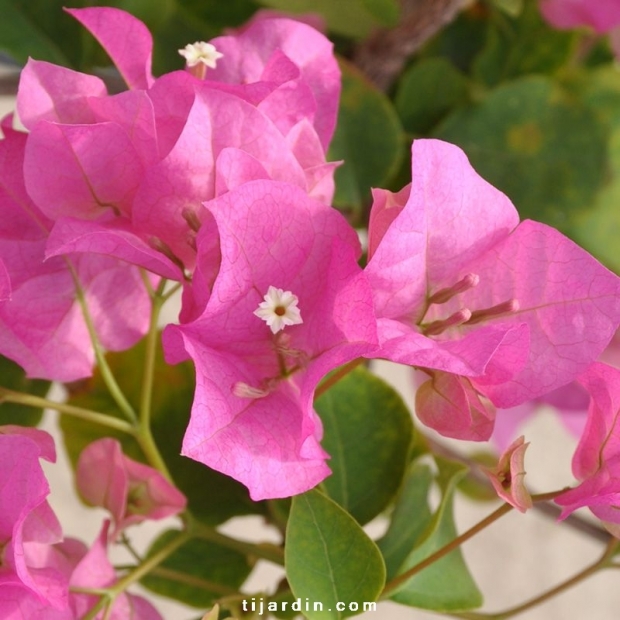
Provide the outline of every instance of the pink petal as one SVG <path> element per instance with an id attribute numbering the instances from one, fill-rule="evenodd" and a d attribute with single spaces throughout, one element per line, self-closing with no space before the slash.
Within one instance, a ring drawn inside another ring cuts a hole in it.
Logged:
<path id="1" fill-rule="evenodd" d="M 156 166 L 147 171 L 135 201 L 134 224 L 141 231 L 146 231 L 164 241 L 187 267 L 193 267 L 195 252 L 187 243 L 189 229 L 182 213 L 187 209 L 197 214 L 200 220 L 201 203 L 214 197 L 216 186 L 216 172 L 215 163 L 219 154 L 223 149 L 232 147 L 241 149 L 260 162 L 271 178 L 289 181 L 305 188 L 305 175 L 288 148 L 281 134 L 256 108 L 239 99 L 225 93 L 204 89 L 197 95 L 181 135 L 170 153 Z"/>
<path id="2" fill-rule="evenodd" d="M 148 89 L 154 80 L 151 74 L 152 50 L 153 44 L 151 34 L 143 23 L 127 12 L 114 8 L 86 8 L 82 9 L 64 9 L 87 28 L 92 35 L 96 38 L 110 57 L 120 72 L 128 86 L 133 89 Z"/>
<path id="3" fill-rule="evenodd" d="M 293 20 L 274 18 L 255 21 L 237 37 L 218 37 L 211 42 L 225 55 L 218 63 L 216 69 L 210 70 L 207 76 L 209 80 L 238 84 L 258 82 L 264 79 L 264 71 L 275 50 L 279 50 L 301 70 L 301 82 L 307 84 L 316 104 L 317 116 L 313 121 L 324 148 L 327 148 L 335 127 L 340 89 L 340 72 L 332 51 L 332 44 L 321 34 L 309 26 Z"/>
<path id="4" fill-rule="evenodd" d="M 189 355 L 196 365 L 197 385 L 191 421 L 184 440 L 183 453 L 245 483 L 254 499 L 288 496 L 311 488 L 329 473 L 320 444 L 321 424 L 311 406 L 316 383 L 329 371 L 375 347 L 376 337 L 371 292 L 356 263 L 360 245 L 355 234 L 336 211 L 310 199 L 299 187 L 270 181 L 256 181 L 245 184 L 205 204 L 215 218 L 220 235 L 221 265 L 201 315 L 190 323 L 168 328 L 163 336 L 167 359 L 175 361 Z M 250 399 L 235 395 L 235 384 L 257 385 L 280 372 L 270 329 L 253 313 L 270 285 L 292 291 L 298 296 L 304 323 L 287 328 L 288 346 L 301 353 L 302 366 L 286 380 L 280 380 L 264 398 Z M 203 239 L 210 240 L 204 227 L 197 238 L 199 254 Z"/>
<path id="5" fill-rule="evenodd" d="M 541 13 L 550 24 L 557 28 L 564 29 L 570 29 L 588 25 L 600 33 L 607 32 L 620 24 L 620 6 L 616 0 L 598 0 L 594 2 L 590 0 L 541 0 L 540 5 Z"/>
<path id="6" fill-rule="evenodd" d="M 100 78 L 78 72 L 46 62 L 29 59 L 21 73 L 17 98 L 17 109 L 20 120 L 26 128 L 31 129 L 40 120 L 62 123 L 93 123 L 93 113 L 90 107 L 89 99 L 107 96 L 106 86 Z"/>
<path id="7" fill-rule="evenodd" d="M 509 407 L 549 392 L 567 383 L 587 368 L 603 351 L 615 332 L 620 316 L 620 283 L 616 277 L 582 249 L 556 231 L 542 224 L 525 221 L 514 232 L 476 261 L 467 266 L 467 270 L 480 275 L 480 285 L 456 297 L 454 302 L 472 309 L 487 308 L 510 299 L 516 299 L 519 305 L 517 313 L 492 321 L 499 329 L 516 321 L 528 324 L 530 332 L 530 352 L 526 365 L 514 378 L 499 385 L 485 387 L 485 392 L 498 407 Z M 446 312 L 450 312 L 450 304 L 446 304 Z"/>
<path id="8" fill-rule="evenodd" d="M 94 253 L 111 256 L 144 268 L 153 273 L 172 280 L 180 280 L 184 277 L 181 269 L 162 253 L 154 249 L 135 233 L 132 226 L 124 219 L 113 217 L 93 221 L 70 218 L 62 218 L 55 223 L 46 246 L 46 258 L 74 253 Z"/>
<path id="9" fill-rule="evenodd" d="M 420 386 L 416 393 L 416 414 L 424 424 L 436 430 L 444 436 L 475 441 L 487 441 L 491 435 L 495 416 L 495 409 L 491 403 L 480 395 L 466 378 L 442 372 L 433 372 L 430 380 Z"/>
<path id="10" fill-rule="evenodd" d="M 72 216 L 91 219 L 110 209 L 125 214 L 130 214 L 133 197 L 143 176 L 144 171 L 138 155 L 125 131 L 114 123 L 101 123 L 93 125 L 60 125 L 41 121 L 32 130 L 26 146 L 24 165 L 24 176 L 28 193 L 43 213 L 54 219 L 63 216 Z"/>

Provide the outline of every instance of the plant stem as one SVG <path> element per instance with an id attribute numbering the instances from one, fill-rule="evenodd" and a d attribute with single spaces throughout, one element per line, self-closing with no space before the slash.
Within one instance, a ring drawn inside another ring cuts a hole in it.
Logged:
<path id="1" fill-rule="evenodd" d="M 146 339 L 146 349 L 144 363 L 140 409 L 140 422 L 143 427 L 150 427 L 150 418 L 152 403 L 152 396 L 158 337 L 158 320 L 163 301 L 161 296 L 167 280 L 162 280 L 157 289 L 152 296 L 152 303 L 149 330 Z"/>
<path id="2" fill-rule="evenodd" d="M 524 603 L 500 612 L 492 613 L 467 613 L 454 614 L 454 616 L 466 620 L 505 620 L 530 609 L 544 602 L 561 593 L 594 574 L 602 569 L 614 566 L 610 561 L 617 550 L 619 542 L 615 537 L 610 536 L 605 550 L 599 559 L 561 583 Z"/>
<path id="3" fill-rule="evenodd" d="M 188 524 L 188 530 L 191 536 L 215 543 L 227 548 L 235 550 L 245 555 L 253 556 L 267 560 L 279 565 L 284 565 L 284 554 L 281 548 L 274 545 L 265 543 L 261 544 L 257 544 L 249 543 L 229 537 L 219 532 L 212 528 L 192 519 Z"/>
<path id="4" fill-rule="evenodd" d="M 505 503 L 481 521 L 465 532 L 420 562 L 386 584 L 381 594 L 381 598 L 386 598 L 401 585 L 407 581 L 412 577 L 443 557 L 453 551 L 466 541 L 509 512 L 513 507 L 509 504 Z"/>
<path id="5" fill-rule="evenodd" d="M 435 440 L 418 429 L 418 434 L 422 434 L 432 453 L 441 456 L 460 462 L 468 466 L 469 470 L 467 476 L 476 482 L 493 491 L 493 488 L 488 477 L 480 473 L 480 463 L 471 458 L 456 451 L 446 445 Z M 606 543 L 610 534 L 600 526 L 573 513 L 564 519 L 562 523 L 602 543 Z M 561 508 L 555 504 L 543 501 L 537 501 L 532 508 L 546 517 L 556 521 L 561 513 Z"/>
<path id="6" fill-rule="evenodd" d="M 366 362 L 366 358 L 358 358 L 342 366 L 325 379 L 322 383 L 320 383 L 315 391 L 315 399 L 319 397 L 327 391 L 358 366 Z"/>
<path id="7" fill-rule="evenodd" d="M 189 585 L 218 595 L 225 596 L 236 594 L 238 592 L 233 588 L 220 583 L 204 579 L 199 577 L 163 567 L 159 566 L 152 569 L 151 574 L 157 576 L 173 581 L 177 583 Z"/>
<path id="8" fill-rule="evenodd" d="M 4 388 L 0 388 L 0 401 L 7 401 L 29 406 L 52 409 L 74 417 L 132 435 L 135 433 L 134 427 L 129 423 L 123 420 L 107 415 L 87 409 L 53 401 L 30 394 L 17 392 Z"/>
<path id="9" fill-rule="evenodd" d="M 108 589 L 106 593 L 84 617 L 83 620 L 94 620 L 99 612 L 105 607 L 106 609 L 105 615 L 109 614 L 115 600 L 120 595 L 131 585 L 143 577 L 150 572 L 172 554 L 181 546 L 190 540 L 190 535 L 186 532 L 180 532 L 178 536 L 172 540 L 158 552 L 149 558 L 145 559 L 143 563 L 118 581 Z"/>
<path id="10" fill-rule="evenodd" d="M 158 321 L 161 308 L 164 302 L 162 295 L 167 281 L 162 279 L 151 297 L 152 303 L 149 329 L 146 339 L 146 344 L 139 416 L 136 438 L 147 459 L 151 465 L 160 471 L 172 483 L 172 477 L 158 448 L 153 437 L 151 427 L 151 418 L 154 376 L 158 339 Z"/>
<path id="11" fill-rule="evenodd" d="M 137 419 L 136 413 L 124 394 L 117 382 L 107 362 L 96 332 L 95 326 L 90 313 L 83 290 L 76 271 L 71 262 L 67 260 L 67 264 L 72 274 L 74 280 L 76 292 L 76 297 L 81 307 L 84 319 L 91 341 L 101 376 L 116 404 L 129 421 L 135 423 Z"/>
<path id="12" fill-rule="evenodd" d="M 386 584 L 380 598 L 386 598 L 401 585 L 412 577 L 451 552 L 494 522 L 512 510 L 513 506 L 506 502 L 493 512 L 471 528 L 448 543 L 420 562 Z M 546 501 L 555 497 L 565 491 L 561 490 L 532 496 L 532 501 L 537 502 Z"/>

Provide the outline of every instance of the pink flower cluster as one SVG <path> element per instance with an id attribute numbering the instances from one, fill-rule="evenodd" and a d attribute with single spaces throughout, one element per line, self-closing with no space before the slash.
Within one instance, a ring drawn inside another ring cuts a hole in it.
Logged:
<path id="1" fill-rule="evenodd" d="M 109 95 L 101 79 L 31 60 L 21 76 L 17 111 L 29 133 L 14 130 L 5 119 L 0 164 L 0 255 L 5 269 L 0 271 L 0 352 L 21 364 L 30 375 L 65 381 L 89 375 L 94 361 L 88 333 L 93 331 L 106 349 L 127 349 L 145 332 L 150 308 L 145 280 L 170 279 L 184 284 L 180 324 L 167 326 L 162 340 L 169 363 L 192 359 L 196 369 L 196 397 L 181 452 L 246 484 L 254 500 L 294 495 L 315 486 L 329 474 L 320 421 L 312 406 L 318 381 L 340 365 L 361 358 L 382 358 L 419 368 L 429 377 L 417 393 L 417 414 L 424 423 L 451 437 L 486 441 L 492 434 L 496 407 L 514 407 L 558 389 L 582 375 L 599 356 L 620 324 L 620 280 L 575 244 L 547 225 L 520 220 L 508 198 L 477 175 L 460 148 L 435 140 L 415 140 L 412 149 L 412 183 L 398 193 L 375 189 L 370 222 L 367 267 L 358 266 L 361 250 L 356 232 L 331 205 L 334 166 L 324 156 L 335 127 L 340 81 L 330 42 L 307 25 L 277 16 L 257 19 L 237 34 L 184 48 L 188 68 L 155 78 L 151 75 L 151 36 L 140 21 L 117 9 L 94 8 L 70 11 L 103 45 L 130 89 Z M 96 502 L 107 496 L 116 531 L 139 516 L 141 507 L 127 516 L 124 490 L 112 498 L 98 487 L 86 498 Z M 119 461 L 117 450 L 103 443 L 87 462 Z M 122 480 L 109 478 L 111 489 L 132 489 L 136 468 L 126 467 Z M 506 477 L 507 460 L 495 475 Z M 513 460 L 518 470 L 524 447 Z"/>
<path id="2" fill-rule="evenodd" d="M 116 573 L 107 556 L 109 520 L 104 523 L 101 533 L 89 550 L 84 543 L 74 539 L 63 539 L 61 526 L 47 501 L 50 489 L 39 461 L 43 459 L 54 463 L 56 457 L 53 439 L 44 431 L 5 425 L 0 432 L 0 616 L 9 620 L 78 620 L 99 600 L 97 596 L 86 591 L 111 587 L 117 579 Z M 100 481 L 87 489 L 92 498 L 93 489 L 101 491 L 101 501 L 92 503 L 111 509 L 118 529 L 136 521 L 127 506 L 127 496 L 131 497 L 131 487 L 144 486 L 141 519 L 159 518 L 176 514 L 185 508 L 185 498 L 157 472 L 122 455 L 118 442 L 103 440 L 90 445 L 84 452 L 81 461 L 82 476 L 88 478 L 87 482 Z M 161 616 L 145 599 L 129 594 L 123 594 L 116 599 L 109 617 L 118 620 L 161 620 Z M 113 452 L 114 457 L 103 462 L 95 457 L 103 451 Z M 126 506 L 121 516 L 117 506 L 111 507 L 110 503 Z M 129 470 L 132 484 L 124 482 Z"/>

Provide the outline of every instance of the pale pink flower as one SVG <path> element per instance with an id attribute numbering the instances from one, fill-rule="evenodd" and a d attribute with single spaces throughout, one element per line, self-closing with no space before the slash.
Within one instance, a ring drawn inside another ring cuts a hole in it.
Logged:
<path id="1" fill-rule="evenodd" d="M 79 301 L 78 282 L 86 301 L 97 336 L 105 349 L 120 350 L 128 348 L 144 335 L 148 326 L 150 301 L 138 270 L 114 258 L 96 255 L 46 258 L 46 246 L 53 223 L 33 203 L 24 186 L 23 171 L 24 152 L 28 135 L 11 129 L 6 121 L 2 127 L 5 137 L 0 143 L 0 256 L 10 283 L 10 294 L 0 301 L 0 352 L 20 364 L 30 376 L 62 381 L 71 381 L 91 375 L 95 356 L 83 311 Z"/>
<path id="2" fill-rule="evenodd" d="M 47 433 L 34 429 L 25 429 L 15 426 L 0 427 L 0 567 L 0 609 L 8 610 L 23 605 L 34 610 L 43 605 L 52 609 L 62 611 L 68 608 L 68 577 L 54 549 L 54 544 L 62 542 L 62 531 L 59 523 L 47 501 L 50 489 L 38 459 L 55 460 L 55 453 L 52 439 Z"/>
<path id="3" fill-rule="evenodd" d="M 299 187 L 272 181 L 254 181 L 239 187 L 206 204 L 216 222 L 220 237 L 221 267 L 211 285 L 209 297 L 199 297 L 190 321 L 179 326 L 169 326 L 164 333 L 165 353 L 171 363 L 191 356 L 196 368 L 196 393 L 182 453 L 246 484 L 254 500 L 289 496 L 310 489 L 328 475 L 327 456 L 319 444 L 323 427 L 312 406 L 315 386 L 327 372 L 376 348 L 376 328 L 370 288 L 356 262 L 360 249 L 356 234 L 337 211 L 309 198 Z M 303 322 L 287 325 L 276 332 L 255 312 L 272 287 L 294 297 Z M 199 266 L 203 247 L 207 253 L 212 246 L 208 230 L 202 229 L 197 238 Z"/>
<path id="4" fill-rule="evenodd" d="M 288 19 L 269 19 L 267 26 L 256 23 L 237 36 L 223 37 L 213 42 L 224 56 L 204 81 L 180 70 L 154 79 L 151 73 L 152 40 L 145 25 L 129 14 L 109 7 L 68 10 L 97 38 L 116 65 L 131 90 L 110 96 L 101 79 L 31 59 L 22 73 L 17 104 L 21 120 L 30 131 L 24 166 L 27 193 L 40 210 L 55 223 L 47 250 L 49 256 L 79 252 L 94 252 L 119 257 L 167 278 L 181 280 L 195 265 L 195 233 L 208 215 L 200 204 L 249 180 L 270 178 L 296 184 L 313 196 L 329 202 L 333 194 L 334 164 L 325 162 L 325 149 L 335 124 L 339 92 L 339 71 L 328 39 L 308 26 Z"/>
<path id="5" fill-rule="evenodd" d="M 620 323 L 620 280 L 578 246 L 548 226 L 530 221 L 519 222 L 517 213 L 507 197 L 477 175 L 460 148 L 437 140 L 416 140 L 412 149 L 412 185 L 398 194 L 376 191 L 371 221 L 369 262 L 365 270 L 371 283 L 379 324 L 381 351 L 376 356 L 421 368 L 434 380 L 423 390 L 422 409 L 417 411 L 424 421 L 446 435 L 469 439 L 488 439 L 493 429 L 494 407 L 508 408 L 550 392 L 572 380 L 600 355 Z"/>
<path id="6" fill-rule="evenodd" d="M 525 473 L 524 464 L 524 456 L 529 443 L 524 443 L 524 437 L 520 436 L 501 454 L 498 464 L 494 468 L 484 469 L 499 497 L 516 508 L 521 512 L 525 512 L 532 507 L 532 500 L 524 482 Z"/>
<path id="7" fill-rule="evenodd" d="M 107 556 L 108 532 L 109 524 L 106 520 L 98 537 L 92 546 L 83 556 L 77 564 L 71 576 L 70 584 L 72 588 L 101 589 L 113 586 L 117 579 L 115 571 Z M 110 613 L 104 617 L 110 620 L 163 620 L 162 616 L 145 598 L 124 592 L 115 599 Z M 82 618 L 98 602 L 99 597 L 83 593 L 72 593 L 70 599 L 72 611 L 76 620 Z M 104 616 L 104 611 L 96 616 L 96 620 L 102 620 Z"/>
<path id="8" fill-rule="evenodd" d="M 123 454 L 121 445 L 117 440 L 110 438 L 102 438 L 88 445 L 81 453 L 76 470 L 76 483 L 79 492 L 87 503 L 107 509 L 112 515 L 114 528 L 111 534 L 112 539 L 116 538 L 125 527 L 151 519 L 156 520 L 176 515 L 185 509 L 186 497 L 168 481 L 164 477 L 161 473 L 151 467 L 131 459 Z"/>

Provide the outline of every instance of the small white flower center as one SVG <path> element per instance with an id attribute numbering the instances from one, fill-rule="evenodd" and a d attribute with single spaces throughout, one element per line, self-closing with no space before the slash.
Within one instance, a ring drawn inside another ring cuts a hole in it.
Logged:
<path id="1" fill-rule="evenodd" d="M 264 301 L 260 303 L 254 314 L 266 322 L 274 335 L 289 325 L 294 325 L 304 323 L 298 305 L 298 297 L 289 291 L 270 286 L 267 293 L 264 297 Z"/>
<path id="2" fill-rule="evenodd" d="M 178 50 L 179 54 L 185 58 L 187 66 L 191 68 L 201 64 L 213 69 L 216 68 L 217 60 L 223 57 L 222 53 L 218 52 L 214 45 L 202 41 L 186 45 L 185 48 Z"/>

